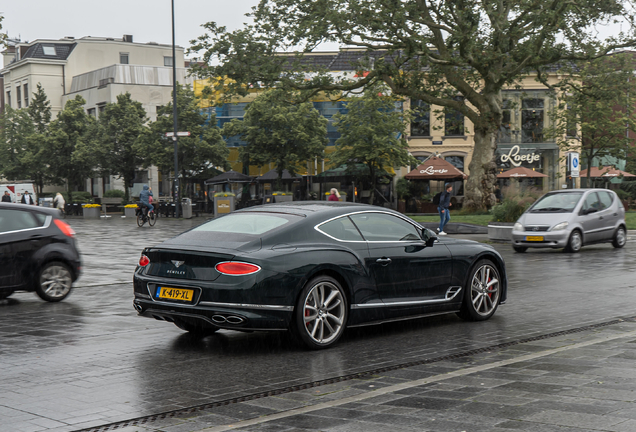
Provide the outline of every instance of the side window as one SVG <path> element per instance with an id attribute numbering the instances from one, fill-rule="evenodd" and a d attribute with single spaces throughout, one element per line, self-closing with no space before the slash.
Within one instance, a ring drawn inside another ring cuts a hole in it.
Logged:
<path id="1" fill-rule="evenodd" d="M 30 213 L 32 212 L 9 209 L 0 209 L 0 233 L 35 228 L 43 225 Z"/>
<path id="2" fill-rule="evenodd" d="M 584 210 L 591 209 L 600 209 L 600 204 L 598 201 L 597 193 L 593 192 L 586 197 L 583 208 Z"/>
<path id="3" fill-rule="evenodd" d="M 613 197 L 612 196 L 609 192 L 603 191 L 598 191 L 597 193 L 599 196 L 601 205 L 601 209 L 606 209 L 610 207 L 613 201 Z"/>
<path id="4" fill-rule="evenodd" d="M 349 241 L 364 241 L 364 240 L 351 220 L 347 217 L 342 217 L 323 224 L 318 227 L 319 230 L 328 235 L 338 240 Z"/>
<path id="5" fill-rule="evenodd" d="M 349 216 L 353 221 L 367 241 L 412 241 L 422 239 L 417 228 L 408 222 L 398 217 L 384 213 L 362 213 Z"/>

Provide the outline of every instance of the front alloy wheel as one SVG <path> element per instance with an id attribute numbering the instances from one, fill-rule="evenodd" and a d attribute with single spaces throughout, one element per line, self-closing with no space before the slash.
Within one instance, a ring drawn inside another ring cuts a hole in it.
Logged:
<path id="1" fill-rule="evenodd" d="M 36 293 L 43 300 L 51 302 L 59 302 L 68 296 L 72 287 L 72 275 L 68 266 L 60 262 L 49 262 L 41 271 L 36 286 Z"/>
<path id="2" fill-rule="evenodd" d="M 501 279 L 498 271 L 494 264 L 488 260 L 480 260 L 474 267 L 469 277 L 470 291 L 464 295 L 462 307 L 458 315 L 463 319 L 471 321 L 479 321 L 486 320 L 494 314 L 498 306 L 501 292 Z"/>
<path id="3" fill-rule="evenodd" d="M 327 348 L 335 343 L 343 333 L 347 317 L 347 306 L 344 291 L 336 280 L 327 276 L 321 276 L 313 279 L 303 289 L 296 308 L 296 326 L 295 331 L 305 345 L 313 349 Z"/>
<path id="4" fill-rule="evenodd" d="M 568 252 L 575 253 L 579 252 L 583 244 L 582 237 L 580 231 L 574 229 L 570 235 L 567 246 L 566 245 L 565 251 Z"/>

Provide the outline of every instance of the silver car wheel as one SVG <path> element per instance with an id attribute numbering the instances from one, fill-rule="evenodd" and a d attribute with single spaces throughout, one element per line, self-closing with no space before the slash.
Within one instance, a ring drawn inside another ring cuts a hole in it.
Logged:
<path id="1" fill-rule="evenodd" d="M 303 304 L 303 317 L 305 330 L 310 338 L 317 344 L 328 344 L 339 336 L 342 331 L 346 314 L 345 302 L 341 290 L 336 286 L 329 282 L 319 282 L 310 289 Z"/>
<path id="2" fill-rule="evenodd" d="M 566 250 L 567 251 L 575 253 L 580 251 L 580 250 L 582 246 L 582 238 L 580 233 L 577 229 L 571 233 Z"/>
<path id="3" fill-rule="evenodd" d="M 625 230 L 621 227 L 620 226 L 616 232 L 613 242 L 614 247 L 618 248 L 622 248 L 626 243 L 626 234 Z"/>
<path id="4" fill-rule="evenodd" d="M 475 312 L 482 316 L 487 316 L 491 314 L 498 304 L 500 293 L 500 282 L 498 278 L 498 273 L 493 266 L 489 264 L 485 264 L 478 268 L 475 272 L 471 282 L 471 301 Z"/>
<path id="5" fill-rule="evenodd" d="M 52 300 L 60 299 L 66 297 L 70 291 L 72 286 L 72 277 L 70 272 L 66 266 L 59 264 L 56 264 L 47 266 L 40 276 L 39 284 L 41 291 L 44 295 Z"/>

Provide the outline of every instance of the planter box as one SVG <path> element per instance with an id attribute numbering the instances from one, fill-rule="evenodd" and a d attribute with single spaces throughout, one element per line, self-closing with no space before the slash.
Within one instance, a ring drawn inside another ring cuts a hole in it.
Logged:
<path id="1" fill-rule="evenodd" d="M 511 242 L 511 235 L 514 223 L 510 222 L 489 222 L 488 227 L 488 236 L 489 240 L 507 242 Z"/>
<path id="2" fill-rule="evenodd" d="M 127 217 L 135 218 L 136 216 L 136 208 L 124 208 L 124 215 Z"/>
<path id="3" fill-rule="evenodd" d="M 97 207 L 95 208 L 83 208 L 83 216 L 86 218 L 100 218 L 101 208 Z"/>

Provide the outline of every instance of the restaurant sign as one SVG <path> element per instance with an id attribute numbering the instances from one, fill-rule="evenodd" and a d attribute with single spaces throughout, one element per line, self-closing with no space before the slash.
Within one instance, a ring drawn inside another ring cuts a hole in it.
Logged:
<path id="1" fill-rule="evenodd" d="M 518 167 L 522 165 L 522 163 L 531 164 L 540 161 L 541 155 L 534 152 L 534 148 L 532 153 L 525 153 L 521 154 L 521 149 L 519 145 L 514 145 L 510 150 L 508 154 L 502 154 L 500 158 L 501 163 L 510 163 L 513 167 Z"/>

